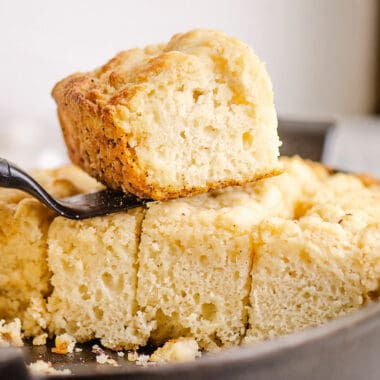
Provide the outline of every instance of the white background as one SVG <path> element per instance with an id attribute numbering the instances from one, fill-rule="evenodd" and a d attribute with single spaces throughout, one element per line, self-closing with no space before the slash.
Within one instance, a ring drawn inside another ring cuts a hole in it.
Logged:
<path id="1" fill-rule="evenodd" d="M 335 115 L 368 114 L 374 109 L 375 97 L 376 15 L 378 2 L 374 0 L 186 0 L 145 0 L 125 1 L 75 0 L 55 1 L 42 0 L 26 1 L 0 0 L 0 154 L 28 166 L 50 166 L 62 161 L 64 157 L 54 103 L 49 94 L 54 83 L 75 71 L 86 71 L 102 64 L 120 50 L 168 40 L 172 34 L 198 27 L 206 27 L 220 29 L 250 44 L 258 55 L 265 61 L 273 82 L 278 113 L 283 116 L 310 117 L 328 117 Z"/>

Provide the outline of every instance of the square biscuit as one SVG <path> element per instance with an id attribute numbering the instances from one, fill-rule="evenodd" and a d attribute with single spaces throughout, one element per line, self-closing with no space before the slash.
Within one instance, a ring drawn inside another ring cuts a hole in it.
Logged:
<path id="1" fill-rule="evenodd" d="M 0 319 L 10 320 L 16 317 L 20 318 L 25 336 L 38 335 L 47 325 L 47 316 L 45 300 L 51 291 L 50 274 L 47 263 L 47 235 L 49 226 L 55 216 L 53 212 L 36 200 L 25 193 L 14 189 L 0 189 L 0 250 L 1 254 L 0 267 Z M 50 193 L 56 197 L 65 197 L 102 188 L 96 181 L 77 168 L 70 166 L 58 169 L 33 171 L 33 177 Z"/>
<path id="2" fill-rule="evenodd" d="M 272 86 L 264 64 L 259 59 L 248 45 L 219 31 L 199 29 L 173 36 L 167 44 L 149 46 L 143 49 L 131 49 L 120 53 L 103 66 L 90 72 L 73 74 L 59 82 L 53 89 L 53 96 L 57 104 L 60 123 L 71 160 L 76 164 L 109 187 L 136 194 L 140 197 L 161 200 L 191 195 L 231 185 L 238 185 L 281 173 L 281 167 L 278 160 L 280 142 L 277 133 L 277 118 L 274 104 Z"/>
<path id="3" fill-rule="evenodd" d="M 187 200 L 177 200 L 149 205 L 143 222 L 141 239 L 138 256 L 138 277 L 137 302 L 147 321 L 152 323 L 151 340 L 154 344 L 161 344 L 169 339 L 184 336 L 194 337 L 202 349 L 213 350 L 239 344 L 241 338 L 244 334 L 247 317 L 246 307 L 250 286 L 250 273 L 252 258 L 252 244 L 249 230 L 261 219 L 261 209 L 243 189 L 231 190 L 229 206 L 222 207 L 223 201 L 219 202 L 218 195 L 203 195 Z M 220 198 L 227 197 L 223 193 Z"/>
<path id="4" fill-rule="evenodd" d="M 48 309 L 51 316 L 49 331 L 53 334 L 69 333 L 78 341 L 83 342 L 98 338 L 104 346 L 115 349 L 119 348 L 131 349 L 145 344 L 147 340 L 144 323 L 138 310 L 136 299 L 137 264 L 137 250 L 140 234 L 140 226 L 144 211 L 140 208 L 126 212 L 79 221 L 70 220 L 60 217 L 56 218 L 50 226 L 48 241 L 49 246 L 48 261 L 52 275 L 51 280 L 53 291 L 48 301 Z"/>
<path id="5" fill-rule="evenodd" d="M 326 177 L 319 187 L 314 188 L 314 192 L 299 200 L 296 218 L 289 220 L 278 218 L 268 218 L 253 231 L 253 242 L 254 257 L 251 274 L 252 282 L 250 294 L 249 325 L 245 339 L 246 343 L 272 338 L 326 322 L 355 310 L 377 299 L 379 294 L 380 272 L 380 194 L 378 186 L 367 186 L 359 177 L 340 173 Z"/>

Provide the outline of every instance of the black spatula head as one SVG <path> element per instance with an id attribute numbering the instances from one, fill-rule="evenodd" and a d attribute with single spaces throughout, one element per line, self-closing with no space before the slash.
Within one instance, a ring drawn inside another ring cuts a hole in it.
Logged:
<path id="1" fill-rule="evenodd" d="M 39 200 L 62 216 L 72 219 L 83 219 L 127 210 L 145 205 L 149 200 L 141 199 L 131 194 L 126 194 L 122 192 L 109 189 L 102 190 L 97 192 L 79 195 L 62 199 L 55 199 L 39 184 L 30 176 L 15 165 L 0 157 L 0 187 L 14 188 L 25 191 Z"/>

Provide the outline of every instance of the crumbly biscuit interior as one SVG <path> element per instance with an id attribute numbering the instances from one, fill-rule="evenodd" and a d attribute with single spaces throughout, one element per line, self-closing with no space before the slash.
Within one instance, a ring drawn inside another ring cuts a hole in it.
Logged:
<path id="1" fill-rule="evenodd" d="M 176 36 L 166 45 L 151 46 L 144 49 L 133 49 L 122 53 L 95 73 L 96 80 L 102 83 L 103 95 L 102 102 L 116 106 L 115 120 L 128 136 L 128 148 L 132 149 L 149 183 L 171 187 L 201 187 L 208 183 L 232 179 L 242 181 L 256 173 L 258 177 L 279 168 L 277 160 L 279 141 L 277 134 L 277 121 L 273 101 L 272 87 L 264 65 L 253 53 L 249 46 L 220 32 L 199 30 Z"/>

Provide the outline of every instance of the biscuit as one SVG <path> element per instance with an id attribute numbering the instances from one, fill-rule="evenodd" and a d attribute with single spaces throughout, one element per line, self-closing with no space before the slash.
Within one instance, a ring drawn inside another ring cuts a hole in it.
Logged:
<path id="1" fill-rule="evenodd" d="M 131 211 L 79 221 L 70 220 L 60 217 L 56 218 L 50 227 L 48 240 L 49 248 L 48 263 L 53 274 L 51 281 L 54 290 L 49 298 L 48 309 L 51 316 L 49 331 L 54 335 L 65 333 L 72 335 L 79 342 L 85 342 L 95 338 L 99 338 L 105 347 L 130 349 L 146 344 L 148 338 L 144 332 L 144 327 L 136 302 L 137 256 L 137 248 L 143 211 L 139 208 Z"/>
<path id="2" fill-rule="evenodd" d="M 140 197 L 161 200 L 191 195 L 230 185 L 238 185 L 280 173 L 281 169 L 278 159 L 280 141 L 277 134 L 277 121 L 273 98 L 272 86 L 264 65 L 247 45 L 218 31 L 210 30 L 195 30 L 187 33 L 175 35 L 167 44 L 123 51 L 100 68 L 91 72 L 74 74 L 59 82 L 53 89 L 53 96 L 58 106 L 58 114 L 71 161 L 111 188 L 124 190 Z"/>
<path id="3" fill-rule="evenodd" d="M 244 342 L 249 343 L 286 334 L 323 323 L 357 309 L 377 299 L 379 292 L 380 268 L 380 195 L 379 188 L 375 186 L 366 187 L 359 177 L 343 174 L 336 174 L 328 177 L 314 189 L 314 193 L 299 199 L 296 218 L 289 220 L 276 217 L 266 219 L 253 233 L 253 253 L 254 257 L 251 274 L 252 282 L 250 294 L 249 319 L 249 327 Z"/>
<path id="4" fill-rule="evenodd" d="M 21 319 L 25 335 L 36 335 L 47 325 L 45 303 L 45 298 L 51 293 L 50 278 L 51 274 L 47 264 L 47 234 L 49 226 L 55 215 L 54 213 L 35 199 L 20 191 L 12 189 L 0 189 L 0 250 L 1 254 L 0 267 L 0 317 L 9 320 L 16 317 Z M 78 193 L 97 189 L 101 187 L 96 181 L 77 168 L 73 167 L 66 167 L 61 169 L 36 171 L 32 174 L 48 192 L 57 197 L 62 197 L 74 195 Z"/>
<path id="5" fill-rule="evenodd" d="M 238 345 L 245 334 L 245 327 L 248 321 L 247 310 L 249 294 L 251 286 L 251 269 L 254 256 L 253 246 L 254 242 L 252 232 L 267 218 L 275 215 L 290 218 L 294 218 L 297 201 L 308 188 L 315 187 L 327 173 L 325 169 L 305 162 L 298 158 L 284 160 L 285 173 L 273 178 L 259 181 L 242 187 L 232 187 L 189 198 L 149 204 L 143 223 L 138 256 L 139 263 L 137 297 L 138 305 L 145 315 L 145 319 L 155 327 L 150 333 L 150 338 L 153 344 L 159 345 L 170 339 L 183 336 L 194 337 L 201 348 L 211 351 L 224 347 Z"/>

